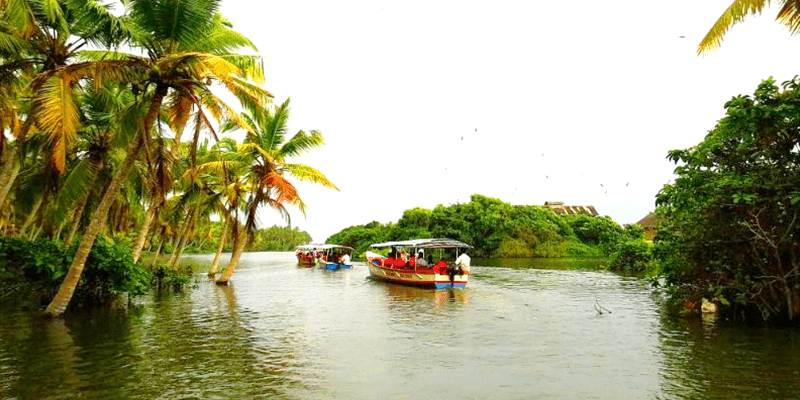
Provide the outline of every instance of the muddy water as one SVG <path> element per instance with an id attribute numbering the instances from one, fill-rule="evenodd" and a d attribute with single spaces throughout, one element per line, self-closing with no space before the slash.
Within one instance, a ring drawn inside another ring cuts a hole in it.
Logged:
<path id="1" fill-rule="evenodd" d="M 218 287 L 201 277 L 182 294 L 153 294 L 137 300 L 137 306 L 126 312 L 94 312 L 52 321 L 38 321 L 21 312 L 0 308 L 0 398 L 54 398 L 218 399 L 241 398 L 313 399 L 536 399 L 756 399 L 797 398 L 800 391 L 800 334 L 794 330 L 750 328 L 713 321 L 688 321 L 663 314 L 660 298 L 645 281 L 609 273 L 581 270 L 581 261 L 560 262 L 476 260 L 468 289 L 431 291 L 387 284 L 369 279 L 366 266 L 357 262 L 352 270 L 330 271 L 297 267 L 292 253 L 247 253 L 228 288 Z M 210 263 L 212 256 L 189 256 L 193 261 Z"/>

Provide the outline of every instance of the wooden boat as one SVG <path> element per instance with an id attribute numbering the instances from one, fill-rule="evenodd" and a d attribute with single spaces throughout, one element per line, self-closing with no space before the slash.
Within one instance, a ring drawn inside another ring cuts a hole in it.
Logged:
<path id="1" fill-rule="evenodd" d="M 335 270 L 352 267 L 351 261 L 354 249 L 350 247 L 332 244 L 309 244 L 297 246 L 295 249 L 296 256 L 300 265 L 305 266 L 319 266 L 328 270 Z"/>
<path id="2" fill-rule="evenodd" d="M 452 239 L 414 239 L 403 241 L 396 241 L 373 244 L 369 247 L 378 251 L 382 249 L 390 249 L 386 256 L 372 251 L 367 251 L 366 255 L 371 276 L 376 279 L 399 284 L 437 289 L 450 288 L 464 288 L 469 281 L 469 270 L 460 268 L 451 261 L 446 260 L 453 260 L 472 246 Z M 416 261 L 416 257 L 420 253 L 428 265 L 420 265 Z M 428 259 L 437 254 L 439 262 L 435 263 Z"/>

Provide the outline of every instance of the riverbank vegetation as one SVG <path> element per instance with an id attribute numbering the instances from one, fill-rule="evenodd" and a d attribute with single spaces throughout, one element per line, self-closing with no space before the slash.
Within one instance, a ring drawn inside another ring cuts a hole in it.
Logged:
<path id="1" fill-rule="evenodd" d="M 699 144 L 688 149 L 671 151 L 668 158 L 677 164 L 675 181 L 662 189 L 657 197 L 657 214 L 662 218 L 654 253 L 662 280 L 676 303 L 700 304 L 702 298 L 720 304 L 723 312 L 739 318 L 797 324 L 800 320 L 800 177 L 800 79 L 796 78 L 778 86 L 773 79 L 764 80 L 751 95 L 736 96 L 725 104 L 726 114 Z"/>
<path id="2" fill-rule="evenodd" d="M 638 224 L 623 227 L 608 217 L 584 215 L 559 215 L 547 207 L 532 205 L 512 205 L 497 199 L 476 194 L 472 196 L 470 202 L 448 205 L 439 205 L 433 209 L 415 208 L 406 210 L 398 221 L 384 224 L 377 222 L 348 227 L 328 238 L 326 242 L 354 247 L 357 254 L 363 254 L 370 244 L 384 241 L 431 237 L 447 237 L 471 244 L 475 248 L 472 252 L 474 257 L 496 258 L 561 257 L 610 259 L 610 269 L 629 272 L 643 272 L 647 265 L 651 245 L 644 240 L 644 231 Z"/>
<path id="3" fill-rule="evenodd" d="M 142 249 L 151 249 L 154 268 L 161 283 L 179 268 L 179 257 L 202 231 L 214 236 L 217 254 L 229 246 L 234 253 L 217 282 L 226 285 L 248 243 L 265 246 L 285 245 L 303 234 L 290 229 L 292 237 L 271 241 L 268 234 L 258 236 L 257 209 L 266 206 L 288 217 L 286 207 L 306 208 L 289 177 L 337 189 L 320 171 L 290 160 L 325 143 L 319 131 L 288 133 L 289 100 L 272 105 L 272 95 L 260 86 L 264 80 L 263 62 L 251 40 L 234 31 L 232 23 L 218 12 L 220 1 L 124 1 L 122 13 L 97 0 L 25 0 L 0 3 L 0 129 L 0 231 L 10 249 L 17 249 L 19 265 L 5 264 L 3 272 L 6 283 L 40 277 L 49 289 L 51 280 L 59 285 L 44 313 L 55 317 L 63 313 L 76 293 L 99 290 L 103 284 L 86 277 L 98 268 L 131 277 L 109 284 L 110 292 L 136 293 L 145 274 Z M 225 103 L 216 93 L 225 92 L 238 102 L 242 112 Z M 241 131 L 242 142 L 220 135 Z M 108 251 L 113 262 L 95 261 Z M 197 247 L 204 249 L 210 239 Z"/>

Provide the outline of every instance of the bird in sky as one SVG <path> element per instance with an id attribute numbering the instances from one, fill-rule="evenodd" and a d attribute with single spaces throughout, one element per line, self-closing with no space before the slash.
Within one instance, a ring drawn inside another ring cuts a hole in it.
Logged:
<path id="1" fill-rule="evenodd" d="M 685 38 L 685 36 L 681 35 L 679 36 L 677 37 L 679 38 Z"/>

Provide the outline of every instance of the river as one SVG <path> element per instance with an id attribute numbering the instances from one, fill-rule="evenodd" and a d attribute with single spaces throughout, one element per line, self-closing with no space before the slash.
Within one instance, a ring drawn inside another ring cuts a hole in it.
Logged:
<path id="1" fill-rule="evenodd" d="M 474 260 L 470 284 L 463 290 L 425 290 L 372 281 L 364 263 L 355 263 L 353 270 L 328 271 L 298 267 L 292 253 L 245 253 L 229 287 L 218 287 L 200 275 L 183 293 L 155 293 L 136 300 L 128 311 L 77 313 L 49 321 L 0 307 L 0 399 L 251 399 L 616 399 L 796 399 L 800 394 L 800 334 L 797 330 L 752 328 L 713 319 L 689 320 L 664 314 L 661 297 L 645 280 L 604 272 L 585 271 L 580 261 Z M 212 255 L 197 255 L 184 258 L 209 265 Z"/>

